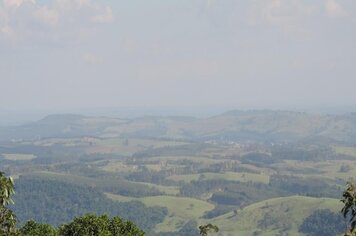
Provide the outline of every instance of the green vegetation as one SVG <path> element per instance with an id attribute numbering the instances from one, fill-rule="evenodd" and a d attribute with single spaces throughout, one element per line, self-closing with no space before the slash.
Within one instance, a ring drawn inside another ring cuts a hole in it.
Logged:
<path id="1" fill-rule="evenodd" d="M 72 236 L 76 235 L 85 236 L 144 236 L 145 234 L 143 231 L 136 227 L 132 222 L 124 220 L 118 217 L 114 217 L 110 219 L 107 215 L 98 216 L 94 214 L 88 214 L 81 217 L 77 217 L 70 223 L 61 225 L 59 228 L 55 228 L 48 224 L 41 224 L 36 222 L 32 220 L 28 221 L 19 231 L 19 235 L 24 236 L 40 236 L 44 235 L 49 236 Z"/>
<path id="2" fill-rule="evenodd" d="M 87 236 L 93 236 L 95 235 L 102 236 L 106 235 L 111 236 L 144 236 L 145 234 L 143 231 L 136 227 L 133 223 L 129 221 L 125 221 L 118 217 L 114 217 L 110 219 L 107 215 L 98 216 L 91 214 L 89 214 L 82 217 L 76 217 L 71 223 L 63 225 L 59 228 L 59 235 L 68 236 L 76 235 Z"/>
<path id="3" fill-rule="evenodd" d="M 355 236 L 356 234 L 356 207 L 356 188 L 354 183 L 350 182 L 347 184 L 347 188 L 343 193 L 343 199 L 341 200 L 344 204 L 344 205 L 341 211 L 346 219 L 348 219 L 349 223 L 345 236 Z"/>
<path id="4" fill-rule="evenodd" d="M 210 233 L 208 232 L 219 232 L 219 228 L 215 225 L 213 225 L 209 223 L 210 224 L 202 225 L 204 226 L 199 226 L 200 233 L 202 236 L 206 236 Z"/>
<path id="5" fill-rule="evenodd" d="M 0 172 L 0 235 L 7 235 L 11 236 L 12 235 L 16 235 L 16 217 L 12 211 L 12 210 L 8 209 L 8 204 L 13 203 L 13 202 L 11 198 L 14 193 L 14 183 L 12 179 L 5 176 L 3 172 Z"/>
<path id="6" fill-rule="evenodd" d="M 356 157 L 356 147 L 344 146 L 335 146 L 333 147 L 335 152 L 339 154 L 347 155 L 349 156 Z"/>
<path id="7" fill-rule="evenodd" d="M 268 236 L 284 234 L 299 235 L 299 228 L 305 219 L 319 209 L 329 209 L 333 212 L 338 212 L 342 206 L 338 199 L 319 198 L 315 198 L 299 196 L 290 196 L 292 197 L 275 198 L 255 203 L 241 209 L 237 209 L 221 216 L 207 220 L 215 225 L 219 226 L 222 235 L 234 235 L 234 232 L 238 232 L 242 235 L 253 235 L 259 233 L 258 235 Z M 202 221 L 203 223 L 208 221 Z"/>
<path id="8" fill-rule="evenodd" d="M 305 219 L 302 224 L 299 228 L 299 231 L 309 236 L 317 236 L 321 235 L 326 236 L 330 236 L 341 235 L 345 230 L 344 226 L 345 222 L 340 213 L 336 213 L 331 211 L 327 209 L 317 210 L 312 214 Z"/>
<path id="9" fill-rule="evenodd" d="M 111 220 L 107 215 L 97 216 L 94 214 L 88 214 L 81 217 L 77 217 L 70 223 L 61 225 L 58 229 L 54 229 L 51 225 L 38 223 L 32 220 L 28 221 L 20 230 L 16 230 L 16 217 L 11 210 L 7 208 L 8 203 L 13 203 L 11 198 L 14 193 L 14 184 L 11 178 L 5 177 L 4 173 L 0 171 L 0 236 L 40 236 L 44 235 L 49 236 L 72 236 L 76 235 L 87 236 L 143 236 L 145 235 L 144 231 L 140 230 L 136 225 L 129 221 L 125 221 L 118 217 L 113 217 Z M 63 187 L 58 189 L 58 191 L 64 191 Z M 100 202 L 94 202 L 94 204 L 98 204 Z M 73 191 L 73 188 L 68 190 Z M 78 195 L 78 192 L 73 193 Z"/>
<path id="10" fill-rule="evenodd" d="M 112 199 L 116 201 L 122 202 L 135 201 L 139 201 L 143 203 L 148 207 L 163 207 L 168 209 L 168 213 L 163 222 L 156 225 L 156 232 L 166 232 L 179 230 L 186 223 L 191 220 L 201 219 L 206 211 L 211 211 L 215 206 L 205 201 L 200 200 L 192 198 L 183 197 L 165 196 L 159 196 L 139 198 L 129 198 L 117 195 L 109 194 L 108 196 Z"/>
<path id="11" fill-rule="evenodd" d="M 37 122 L 15 127 L 0 128 L 0 167 L 9 175 L 16 177 L 16 204 L 10 207 L 18 217 L 19 226 L 32 219 L 37 223 L 27 225 L 38 230 L 48 230 L 48 225 L 58 226 L 91 212 L 99 216 L 106 215 L 109 219 L 118 215 L 133 222 L 150 236 L 199 235 L 198 225 L 215 224 L 221 229 L 216 235 L 230 236 L 235 235 L 303 235 L 302 231 L 311 221 L 315 228 L 308 228 L 308 233 L 316 232 L 322 228 L 320 219 L 327 215 L 316 210 L 336 212 L 339 207 L 337 201 L 347 180 L 356 175 L 355 134 L 354 115 L 330 116 L 291 112 L 248 111 L 244 112 L 229 112 L 218 116 L 201 119 L 178 117 L 148 117 L 133 119 L 122 119 L 99 117 L 87 117 L 75 115 L 61 115 L 51 116 Z"/>
<path id="12" fill-rule="evenodd" d="M 37 236 L 41 235 L 52 236 L 57 236 L 58 234 L 57 230 L 52 226 L 48 224 L 42 224 L 38 223 L 33 220 L 30 220 L 26 222 L 26 224 L 22 227 L 20 229 L 20 234 L 24 236 Z"/>
<path id="13" fill-rule="evenodd" d="M 17 161 L 28 161 L 32 160 L 36 158 L 36 156 L 31 154 L 3 154 L 4 158 L 4 159 L 8 160 Z"/>
<path id="14" fill-rule="evenodd" d="M 83 215 L 87 213 L 94 212 L 98 214 L 108 214 L 111 216 L 119 215 L 136 223 L 139 227 L 147 232 L 151 232 L 158 223 L 162 222 L 167 213 L 167 209 L 160 207 L 147 207 L 138 201 L 126 203 L 113 202 L 102 193 L 93 187 L 86 187 L 54 180 L 47 180 L 42 178 L 28 177 L 20 177 L 16 182 L 17 193 L 14 198 L 16 203 L 13 208 L 17 215 L 20 225 L 29 219 L 33 219 L 38 222 L 43 223 L 47 223 L 53 225 L 59 225 L 68 222 L 77 216 Z"/>
<path id="15" fill-rule="evenodd" d="M 207 172 L 209 173 L 192 174 L 188 175 L 174 175 L 167 178 L 176 181 L 181 181 L 188 182 L 200 180 L 207 180 L 220 179 L 232 181 L 247 182 L 255 182 L 268 183 L 269 181 L 269 177 L 268 175 L 249 173 L 226 172 L 222 173 L 211 173 Z"/>

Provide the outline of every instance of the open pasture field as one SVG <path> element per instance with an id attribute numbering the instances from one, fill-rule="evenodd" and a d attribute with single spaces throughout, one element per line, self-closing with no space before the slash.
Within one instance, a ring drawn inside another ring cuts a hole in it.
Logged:
<path id="1" fill-rule="evenodd" d="M 168 210 L 168 214 L 163 222 L 156 226 L 156 232 L 167 232 L 176 231 L 180 229 L 187 221 L 192 220 L 200 220 L 204 213 L 213 209 L 214 209 L 214 205 L 205 201 L 200 200 L 192 198 L 185 197 L 165 196 L 157 196 L 137 198 L 130 198 L 116 194 L 112 194 L 106 193 L 106 196 L 115 201 L 124 202 L 133 201 L 133 200 L 142 202 L 147 206 L 157 206 L 166 207 Z"/>
<path id="2" fill-rule="evenodd" d="M 99 139 L 95 142 L 91 144 L 93 145 L 87 149 L 87 153 L 109 153 L 114 154 L 112 153 L 128 156 L 140 151 L 142 151 L 151 148 L 157 148 L 164 147 L 177 146 L 186 144 L 185 142 L 173 141 L 160 140 L 152 139 L 140 139 L 128 138 L 130 139 L 122 138 L 107 138 L 103 139 Z"/>
<path id="3" fill-rule="evenodd" d="M 168 211 L 168 215 L 163 222 L 156 226 L 156 231 L 159 232 L 175 231 L 177 230 L 190 220 L 198 220 L 203 216 L 205 212 L 213 209 L 214 205 L 204 201 L 191 198 L 184 197 L 162 196 L 155 196 L 153 197 L 148 197 L 142 198 L 142 202 L 147 206 L 158 206 L 167 207 Z"/>
<path id="4" fill-rule="evenodd" d="M 21 143 L 24 144 L 37 146 L 50 147 L 56 145 L 60 145 L 64 147 L 86 147 L 91 145 L 101 139 L 93 137 L 80 137 L 78 138 L 48 138 L 31 141 L 25 141 Z"/>
<path id="5" fill-rule="evenodd" d="M 186 175 L 175 175 L 168 177 L 168 179 L 176 181 L 181 181 L 188 182 L 200 180 L 222 179 L 230 181 L 248 182 L 252 182 L 269 183 L 269 176 L 264 174 L 243 173 L 233 172 L 215 173 L 211 173 L 207 172 L 209 173 L 192 174 Z"/>
<path id="6" fill-rule="evenodd" d="M 169 161 L 182 161 L 186 160 L 191 161 L 196 163 L 205 164 L 207 165 L 212 164 L 219 163 L 225 160 L 226 159 L 218 159 L 205 156 L 199 156 L 201 155 L 193 156 L 184 156 L 186 155 L 180 156 L 171 155 L 169 156 L 160 156 L 150 157 L 149 160 L 152 161 L 168 162 Z"/>
<path id="7" fill-rule="evenodd" d="M 142 184 L 148 186 L 148 187 L 152 187 L 159 190 L 161 192 L 167 195 L 175 196 L 175 195 L 179 194 L 179 187 L 177 186 L 167 186 L 155 184 L 150 183 L 138 182 L 134 182 L 137 183 Z"/>
<path id="8" fill-rule="evenodd" d="M 334 146 L 333 149 L 336 153 L 341 154 L 347 155 L 355 157 L 355 161 L 356 159 L 356 147 L 342 146 Z"/>
<path id="9" fill-rule="evenodd" d="M 339 212 L 342 207 L 342 203 L 338 199 L 322 198 L 315 198 L 300 196 L 292 196 L 290 197 L 286 197 L 270 199 L 252 204 L 242 209 L 237 209 L 236 214 L 235 212 L 231 212 L 208 221 L 200 221 L 201 224 L 209 222 L 219 226 L 221 235 L 226 236 L 233 236 L 238 232 L 242 235 L 254 235 L 271 236 L 280 235 L 281 231 L 284 231 L 285 235 L 303 235 L 298 232 L 298 228 L 302 224 L 303 220 L 316 210 L 321 209 L 329 209 L 335 212 Z"/>
<path id="10" fill-rule="evenodd" d="M 302 161 L 286 160 L 281 167 L 283 169 L 288 170 L 289 167 L 292 167 L 296 169 L 301 169 L 300 173 L 296 172 L 290 173 L 288 174 L 292 174 L 304 177 L 319 177 L 329 179 L 341 179 L 345 181 L 345 182 L 356 176 L 356 161 L 350 160 L 330 160 L 315 162 L 317 161 Z M 308 173 L 302 172 L 308 169 Z M 286 174 L 289 171 L 285 171 Z"/>
<path id="11" fill-rule="evenodd" d="M 32 154 L 3 154 L 1 155 L 5 158 L 3 159 L 14 161 L 28 161 L 32 160 L 36 158 L 36 156 Z"/>
<path id="12" fill-rule="evenodd" d="M 135 165 L 127 165 L 121 161 L 119 160 L 110 160 L 107 164 L 100 167 L 100 169 L 104 170 L 104 171 L 120 173 L 128 173 L 137 171 L 137 166 Z"/>

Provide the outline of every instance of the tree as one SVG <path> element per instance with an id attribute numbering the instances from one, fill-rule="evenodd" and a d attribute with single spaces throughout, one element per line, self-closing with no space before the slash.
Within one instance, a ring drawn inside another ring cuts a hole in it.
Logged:
<path id="1" fill-rule="evenodd" d="M 41 235 L 52 236 L 57 236 L 57 230 L 52 227 L 51 225 L 47 224 L 42 224 L 38 223 L 33 220 L 29 220 L 20 230 L 20 232 L 22 236 L 37 236 Z"/>
<path id="2" fill-rule="evenodd" d="M 356 193 L 355 184 L 348 181 L 346 190 L 343 193 L 343 199 L 341 200 L 344 204 L 344 206 L 341 211 L 344 217 L 344 218 L 348 219 L 349 224 L 347 228 L 347 233 L 346 231 L 345 236 L 356 236 L 356 230 L 355 232 L 356 222 Z"/>
<path id="3" fill-rule="evenodd" d="M 28 221 L 20 230 L 16 230 L 16 216 L 11 210 L 7 208 L 8 204 L 13 204 L 12 198 L 11 198 L 14 193 L 14 182 L 11 177 L 7 178 L 2 171 L 0 173 L 0 236 L 37 236 L 41 235 L 52 236 L 72 236 L 76 235 L 85 236 L 145 236 L 144 232 L 138 228 L 135 224 L 130 221 L 123 220 L 118 217 L 109 218 L 107 215 L 96 216 L 95 214 L 88 214 L 84 216 L 75 218 L 72 222 L 63 225 L 58 229 L 53 228 L 51 225 L 37 223 L 32 220 Z"/>
<path id="4" fill-rule="evenodd" d="M 340 235 L 345 230 L 344 225 L 344 221 L 343 217 L 339 213 L 335 213 L 327 209 L 315 210 L 311 215 L 304 219 L 303 223 L 299 226 L 299 232 L 301 232 L 308 236 L 317 236 L 321 235 L 326 236 L 331 236 Z"/>
<path id="5" fill-rule="evenodd" d="M 16 228 L 16 217 L 14 213 L 9 209 L 7 208 L 8 204 L 13 204 L 12 198 L 11 198 L 14 193 L 14 183 L 12 178 L 11 177 L 7 178 L 2 171 L 1 173 L 0 171 L 0 236 L 7 235 L 11 236 L 14 235 L 18 235 Z"/>
<path id="6" fill-rule="evenodd" d="M 142 230 L 138 229 L 136 225 L 129 221 L 125 221 L 118 217 L 114 217 L 111 219 L 106 215 L 98 216 L 94 214 L 88 214 L 82 217 L 76 217 L 71 223 L 60 226 L 59 231 L 59 236 L 71 236 L 75 235 L 88 236 L 144 236 L 145 234 Z"/>
<path id="7" fill-rule="evenodd" d="M 212 225 L 210 222 L 209 224 L 201 226 L 199 226 L 200 234 L 202 236 L 207 236 L 209 232 L 213 231 L 214 232 L 219 232 L 219 228 L 215 225 Z"/>

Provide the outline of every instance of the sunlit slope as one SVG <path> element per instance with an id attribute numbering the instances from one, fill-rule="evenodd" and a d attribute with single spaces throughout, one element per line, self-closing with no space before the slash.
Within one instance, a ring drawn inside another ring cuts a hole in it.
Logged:
<path id="1" fill-rule="evenodd" d="M 175 231 L 182 227 L 187 221 L 192 220 L 198 220 L 202 217 L 205 212 L 213 209 L 214 205 L 204 201 L 191 198 L 182 197 L 166 196 L 154 196 L 152 197 L 146 197 L 141 200 L 146 206 L 156 206 L 167 207 L 168 213 L 164 221 L 156 226 L 156 231 L 164 232 L 165 231 Z"/>
<path id="2" fill-rule="evenodd" d="M 290 196 L 292 197 L 275 198 L 253 204 L 242 209 L 239 209 L 235 212 L 231 212 L 207 221 L 219 226 L 222 235 L 227 236 L 244 235 L 242 236 L 258 235 L 271 236 L 280 235 L 281 232 L 287 233 L 282 235 L 304 235 L 299 233 L 298 232 L 298 227 L 302 224 L 303 220 L 316 210 L 321 209 L 329 209 L 337 213 L 342 207 L 338 199 L 322 198 L 315 198 L 300 196 Z"/>
<path id="3" fill-rule="evenodd" d="M 106 194 L 109 198 L 115 201 L 123 202 L 132 201 L 134 200 L 143 202 L 147 206 L 155 206 L 166 207 L 168 211 L 168 215 L 165 217 L 164 221 L 156 226 L 156 232 L 168 232 L 177 231 L 186 223 L 191 220 L 197 221 L 201 220 L 204 213 L 213 209 L 214 209 L 214 205 L 205 201 L 192 198 L 185 197 L 167 196 L 157 196 L 138 198 L 129 198 L 115 194 Z"/>

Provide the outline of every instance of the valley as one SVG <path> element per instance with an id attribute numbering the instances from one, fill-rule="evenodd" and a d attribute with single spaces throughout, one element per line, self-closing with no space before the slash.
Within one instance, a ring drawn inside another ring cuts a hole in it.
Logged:
<path id="1" fill-rule="evenodd" d="M 330 115 L 281 111 L 232 111 L 209 118 L 175 117 L 146 117 L 131 119 L 100 117 L 88 117 L 76 115 L 53 115 L 36 122 L 0 129 L 0 166 L 5 173 L 14 177 L 16 193 L 14 199 L 16 203 L 13 208 L 21 224 L 29 219 L 56 225 L 70 221 L 72 217 L 89 212 L 116 214 L 133 221 L 150 235 L 168 236 L 181 235 L 197 235 L 197 226 L 209 223 L 217 225 L 220 229 L 218 235 L 226 236 L 241 235 L 305 235 L 299 230 L 306 218 L 318 210 L 327 209 L 336 213 L 343 207 L 339 200 L 347 182 L 356 175 L 356 114 Z M 26 203 L 31 199 L 31 204 Z"/>

